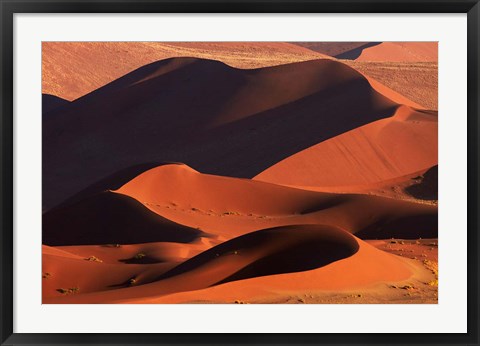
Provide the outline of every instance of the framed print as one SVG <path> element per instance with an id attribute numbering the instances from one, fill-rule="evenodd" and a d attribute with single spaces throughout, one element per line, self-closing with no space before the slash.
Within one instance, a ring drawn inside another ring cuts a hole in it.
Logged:
<path id="1" fill-rule="evenodd" d="M 479 51 L 477 1 L 408 2 L 320 0 L 309 2 L 84 1 L 1 2 L 2 28 L 2 171 L 2 257 L 2 344 L 188 344 L 423 344 L 478 345 L 478 116 Z"/>

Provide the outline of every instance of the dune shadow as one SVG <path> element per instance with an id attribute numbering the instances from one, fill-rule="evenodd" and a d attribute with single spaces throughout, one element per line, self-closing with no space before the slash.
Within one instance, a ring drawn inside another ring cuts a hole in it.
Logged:
<path id="1" fill-rule="evenodd" d="M 157 258 L 154 258 L 146 256 L 147 257 L 141 258 L 134 258 L 136 257 L 124 259 L 120 259 L 117 261 L 127 264 L 152 264 L 165 263 L 165 261 L 163 261 Z"/>
<path id="2" fill-rule="evenodd" d="M 122 169 L 97 181 L 86 188 L 73 195 L 57 206 L 53 209 L 61 208 L 80 201 L 90 196 L 109 190 L 116 190 L 134 178 L 146 171 L 152 168 L 162 166 L 168 164 L 177 164 L 174 162 L 149 162 L 147 163 L 137 164 Z"/>
<path id="3" fill-rule="evenodd" d="M 431 213 L 429 214 L 411 215 L 390 219 L 385 218 L 369 225 L 369 226 L 355 233 L 356 236 L 364 240 L 373 239 L 385 239 L 394 238 L 407 239 L 430 238 L 438 238 L 438 213 Z"/>
<path id="4" fill-rule="evenodd" d="M 438 165 L 430 168 L 420 179 L 422 179 L 418 183 L 405 188 L 405 192 L 411 196 L 418 199 L 429 200 L 438 200 Z"/>
<path id="5" fill-rule="evenodd" d="M 328 198 L 324 198 L 319 200 L 319 201 L 300 211 L 299 215 L 305 215 L 328 209 L 333 208 L 340 205 L 349 199 L 349 196 L 345 195 L 332 195 Z"/>

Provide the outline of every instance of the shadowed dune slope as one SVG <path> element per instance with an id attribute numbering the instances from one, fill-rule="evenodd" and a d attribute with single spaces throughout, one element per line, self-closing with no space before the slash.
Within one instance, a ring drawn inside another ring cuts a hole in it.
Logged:
<path id="1" fill-rule="evenodd" d="M 258 175 L 253 179 L 285 185 L 320 187 L 343 187 L 347 191 L 353 191 L 361 185 L 379 183 L 411 174 L 432 167 L 438 163 L 438 154 L 437 113 L 428 111 L 417 111 L 407 107 L 403 106 L 398 108 L 394 116 L 373 122 L 330 139 L 295 154 L 274 165 Z"/>
<path id="2" fill-rule="evenodd" d="M 409 186 L 404 191 L 411 196 L 416 198 L 428 200 L 438 200 L 438 164 L 437 166 L 432 167 L 419 177 L 418 182 Z"/>
<path id="3" fill-rule="evenodd" d="M 277 226 L 300 224 L 320 224 L 336 226 L 353 233 L 361 233 L 363 238 L 381 238 L 402 237 L 406 238 L 435 237 L 437 232 L 437 206 L 421 204 L 375 196 L 364 195 L 323 193 L 292 188 L 258 181 L 201 174 L 185 165 L 164 165 L 143 173 L 115 192 L 127 195 L 140 201 L 152 211 L 175 222 L 200 229 L 223 241 L 255 230 Z"/>
<path id="4" fill-rule="evenodd" d="M 70 103 L 68 101 L 56 96 L 48 94 L 42 94 L 42 115 L 44 115 L 51 111 L 55 109 L 63 106 Z"/>
<path id="5" fill-rule="evenodd" d="M 438 62 L 438 56 L 438 42 L 383 42 L 379 44 L 367 44 L 342 53 L 336 56 L 335 58 L 362 61 L 378 61 L 401 62 Z"/>
<path id="6" fill-rule="evenodd" d="M 147 163 L 135 165 L 126 168 L 112 174 L 97 181 L 91 185 L 75 194 L 53 209 L 61 208 L 80 201 L 93 195 L 109 190 L 116 190 L 129 181 L 145 171 L 164 164 L 174 164 L 171 162 L 169 163 L 154 162 L 150 163 Z"/>
<path id="7" fill-rule="evenodd" d="M 144 65 L 162 59 L 185 56 L 220 60 L 232 66 L 240 68 L 255 68 L 322 58 L 327 58 L 324 55 L 292 44 L 279 42 L 112 42 L 42 42 L 42 92 L 60 97 L 69 100 L 74 100 Z"/>
<path id="8" fill-rule="evenodd" d="M 183 162 L 203 172 L 221 175 L 251 178 L 272 165 L 297 152 L 332 137 L 370 122 L 392 115 L 398 105 L 374 90 L 363 75 L 343 64 L 330 60 L 317 60 L 252 70 L 235 69 L 217 61 L 187 58 L 160 61 L 143 67 L 68 105 L 57 112 L 53 111 L 43 123 L 43 159 L 44 206 L 48 209 L 97 181 L 98 177 L 107 176 L 131 166 L 157 161 Z"/>
<path id="9" fill-rule="evenodd" d="M 79 202 L 43 214 L 43 236 L 42 243 L 50 246 L 71 245 L 116 244 L 132 244 L 159 241 L 181 242 L 185 243 L 193 241 L 202 235 L 201 231 L 177 224 L 151 212 L 134 199 L 130 197 L 109 192 L 104 192 L 87 198 Z"/>

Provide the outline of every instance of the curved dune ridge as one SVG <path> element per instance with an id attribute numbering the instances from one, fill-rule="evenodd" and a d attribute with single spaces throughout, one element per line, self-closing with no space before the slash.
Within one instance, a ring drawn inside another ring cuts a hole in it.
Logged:
<path id="1" fill-rule="evenodd" d="M 357 186 L 377 184 L 428 169 L 438 163 L 438 131 L 437 112 L 415 110 L 402 105 L 392 117 L 376 121 L 327 140 L 295 154 L 279 162 L 258 175 L 253 179 L 277 184 L 326 188 L 336 187 L 340 190 L 354 192 Z"/>
<path id="2" fill-rule="evenodd" d="M 398 280 L 407 279 L 412 273 L 412 268 L 406 260 L 394 258 L 364 243 L 347 233 L 336 228 L 318 225 L 296 225 L 269 229 L 250 233 L 209 249 L 156 277 L 144 281 L 140 278 L 136 286 L 128 288 L 119 276 L 110 277 L 110 281 L 120 280 L 119 285 L 111 284 L 118 289 L 88 292 L 84 294 L 60 297 L 51 296 L 44 300 L 50 303 L 143 303 L 164 298 L 169 302 L 182 292 L 194 293 L 198 290 L 204 290 L 199 296 L 203 299 L 229 299 L 233 292 L 225 293 L 225 288 L 232 284 L 236 287 L 233 294 L 242 295 L 242 287 L 247 295 L 254 295 L 275 289 L 294 290 L 302 286 L 315 289 L 341 287 L 350 287 L 379 281 L 383 278 Z M 74 267 L 90 265 L 90 270 L 96 265 L 78 261 L 69 263 Z M 127 273 L 133 275 L 138 268 L 127 268 Z M 97 272 L 104 265 L 113 269 L 112 265 L 96 264 Z M 332 271 L 337 274 L 332 276 L 331 266 L 339 266 Z M 292 280 L 285 280 L 285 275 L 292 276 Z M 343 275 L 337 276 L 339 268 Z M 216 287 L 220 287 L 220 293 L 216 292 Z M 386 269 L 384 265 L 388 265 L 388 275 Z M 89 283 L 83 282 L 87 287 Z"/>
<path id="3" fill-rule="evenodd" d="M 307 224 L 323 224 L 339 227 L 354 234 L 361 234 L 363 238 L 389 238 L 393 237 L 414 238 L 420 236 L 424 238 L 435 237 L 437 228 L 437 210 L 435 206 L 375 196 L 352 194 L 339 194 L 308 191 L 245 179 L 240 179 L 209 175 L 199 173 L 185 165 L 164 165 L 145 172 L 120 188 L 115 192 L 129 196 L 141 202 L 151 211 L 177 223 L 200 229 L 205 232 L 222 240 L 229 239 L 259 229 L 284 225 Z"/>
<path id="4" fill-rule="evenodd" d="M 234 69 L 220 62 L 190 58 L 179 58 L 161 61 L 145 66 L 58 110 L 50 112 L 43 122 L 43 178 L 44 190 L 49 192 L 44 197 L 45 208 L 50 208 L 91 185 L 100 177 L 106 177 L 128 167 L 149 162 L 169 161 L 185 163 L 203 172 L 221 175 L 251 178 L 283 159 L 320 142 L 373 121 L 391 116 L 399 105 L 372 88 L 365 77 L 346 65 L 331 60 L 317 60 L 253 70 Z M 291 133 L 302 134 L 295 137 Z"/>
<path id="5" fill-rule="evenodd" d="M 222 271 L 229 272 L 214 279 L 215 282 L 211 285 L 255 277 L 310 270 L 322 267 L 338 260 L 351 256 L 358 251 L 358 244 L 354 237 L 343 231 L 330 227 L 318 225 L 292 225 L 252 232 L 216 246 L 183 263 L 161 276 L 160 279 L 165 279 L 181 275 L 188 272 L 203 270 L 208 271 L 207 267 L 221 267 Z M 238 266 L 233 270 L 222 264 L 217 260 L 223 261 L 225 256 L 236 256 L 240 254 L 244 254 L 240 260 L 227 258 L 229 265 L 239 261 Z"/>

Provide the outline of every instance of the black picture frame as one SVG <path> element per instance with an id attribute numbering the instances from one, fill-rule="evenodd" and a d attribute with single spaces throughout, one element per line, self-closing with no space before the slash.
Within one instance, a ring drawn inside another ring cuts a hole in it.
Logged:
<path id="1" fill-rule="evenodd" d="M 480 5 L 478 0 L 261 0 L 198 0 L 86 0 L 80 1 L 52 0 L 28 1 L 0 0 L 1 22 L 1 136 L 1 160 L 0 181 L 1 199 L 0 218 L 2 227 L 0 235 L 1 249 L 1 309 L 0 338 L 2 345 L 88 345 L 187 345 L 208 344 L 243 345 L 280 344 L 303 345 L 319 344 L 326 345 L 366 344 L 385 345 L 389 344 L 414 345 L 478 345 L 479 313 L 479 231 L 478 216 L 480 212 L 478 201 L 479 191 L 479 112 L 480 50 L 479 31 Z M 309 13 L 467 13 L 468 31 L 468 184 L 468 332 L 464 334 L 330 334 L 185 334 L 111 334 L 107 333 L 95 334 L 29 334 L 13 332 L 13 228 L 14 195 L 13 190 L 14 175 L 13 116 L 13 18 L 15 13 Z"/>

